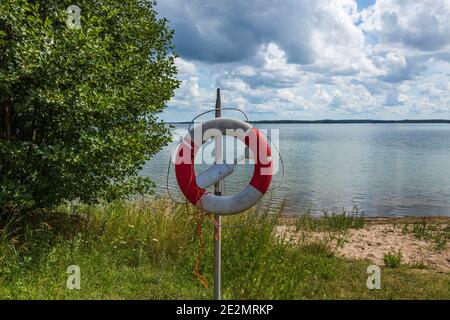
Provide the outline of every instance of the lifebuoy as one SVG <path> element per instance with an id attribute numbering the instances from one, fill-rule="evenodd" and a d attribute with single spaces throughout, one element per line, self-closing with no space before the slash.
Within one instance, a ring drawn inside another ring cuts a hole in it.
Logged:
<path id="1" fill-rule="evenodd" d="M 257 129 L 245 122 L 231 118 L 216 118 L 203 123 L 201 127 L 202 131 L 197 133 L 194 127 L 181 142 L 177 151 L 177 157 L 175 165 L 176 178 L 179 186 L 188 201 L 207 212 L 225 215 L 235 214 L 249 209 L 261 199 L 269 188 L 272 179 L 273 171 L 271 152 L 269 145 L 263 134 Z M 252 178 L 250 182 L 240 193 L 229 196 L 217 196 L 208 192 L 197 184 L 195 170 L 194 160 L 197 152 L 203 142 L 203 137 L 206 131 L 211 129 L 215 129 L 220 131 L 224 136 L 230 133 L 229 129 L 238 130 L 242 130 L 244 134 L 236 137 L 242 140 L 253 153 L 254 157 L 254 170 Z M 194 136 L 194 132 L 202 137 L 201 143 L 196 143 L 190 138 Z"/>

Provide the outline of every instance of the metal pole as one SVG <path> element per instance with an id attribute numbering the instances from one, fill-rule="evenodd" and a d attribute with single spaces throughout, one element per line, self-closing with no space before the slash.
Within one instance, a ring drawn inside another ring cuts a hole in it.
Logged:
<path id="1" fill-rule="evenodd" d="M 221 300 L 221 216 L 216 214 L 214 216 L 215 223 L 214 224 L 214 300 Z M 216 163 L 222 161 L 222 139 L 215 138 L 215 159 Z M 215 117 L 220 119 L 221 115 L 221 101 L 220 90 L 218 87 L 217 92 L 217 96 L 215 110 Z M 221 197 L 221 183 L 219 180 L 214 186 L 214 194 Z"/>

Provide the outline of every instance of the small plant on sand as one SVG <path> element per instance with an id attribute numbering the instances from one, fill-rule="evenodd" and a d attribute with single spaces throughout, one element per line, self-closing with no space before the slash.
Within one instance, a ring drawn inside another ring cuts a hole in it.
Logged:
<path id="1" fill-rule="evenodd" d="M 427 220 L 428 219 L 424 217 L 421 222 L 413 224 L 412 232 L 416 238 L 421 239 L 427 240 L 432 238 L 433 232 L 434 230 L 435 232 L 436 227 L 430 224 Z"/>
<path id="2" fill-rule="evenodd" d="M 301 230 L 317 232 L 326 232 L 345 231 L 351 229 L 358 229 L 364 227 L 364 219 L 361 215 L 358 208 L 356 206 L 351 213 L 344 210 L 341 212 L 337 212 L 333 211 L 329 214 L 328 210 L 324 210 L 322 216 L 318 217 L 313 216 L 310 211 L 309 211 L 304 214 L 299 216 L 296 221 L 296 225 L 297 231 Z"/>
<path id="3" fill-rule="evenodd" d="M 416 222 L 411 224 L 404 224 L 402 227 L 402 234 L 412 234 L 416 238 L 422 240 L 428 241 L 432 241 L 435 245 L 435 249 L 439 251 L 445 250 L 447 244 L 450 239 L 450 225 L 441 224 L 437 223 L 431 223 L 429 218 L 424 217 L 420 222 Z"/>
<path id="4" fill-rule="evenodd" d="M 441 234 L 436 237 L 434 241 L 435 241 L 435 249 L 438 251 L 444 251 L 447 246 L 447 240 L 449 237 L 444 234 Z"/>
<path id="5" fill-rule="evenodd" d="M 399 268 L 402 262 L 402 254 L 400 250 L 396 251 L 398 252 L 392 250 L 391 252 L 385 253 L 383 258 L 385 266 L 391 268 Z"/>

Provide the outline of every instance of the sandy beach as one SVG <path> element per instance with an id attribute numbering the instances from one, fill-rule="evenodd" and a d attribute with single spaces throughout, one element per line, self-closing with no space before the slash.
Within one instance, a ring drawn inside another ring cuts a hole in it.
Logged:
<path id="1" fill-rule="evenodd" d="M 384 264 L 384 256 L 388 253 L 401 253 L 402 264 L 406 264 L 415 268 L 437 272 L 450 272 L 450 245 L 445 241 L 439 242 L 438 236 L 448 237 L 448 232 L 450 224 L 450 218 L 366 218 L 363 227 L 358 229 L 350 229 L 343 231 L 332 231 L 322 232 L 298 230 L 297 226 L 293 225 L 291 219 L 286 219 L 286 225 L 278 226 L 276 231 L 279 236 L 289 241 L 300 243 L 310 243 L 321 241 L 326 243 L 340 256 L 352 259 L 365 259 L 381 266 Z"/>

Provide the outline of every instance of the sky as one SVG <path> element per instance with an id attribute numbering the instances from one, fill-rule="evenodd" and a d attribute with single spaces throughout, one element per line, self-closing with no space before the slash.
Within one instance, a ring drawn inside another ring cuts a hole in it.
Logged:
<path id="1" fill-rule="evenodd" d="M 214 108 L 216 88 L 221 87 L 223 107 L 238 108 L 246 112 L 251 120 L 284 119 L 411 119 L 450 118 L 450 0 L 270 0 L 160 0 L 157 5 L 158 16 L 167 18 L 175 32 L 174 41 L 177 57 L 178 76 L 182 83 L 162 115 L 165 121 L 189 121 L 197 114 Z"/>

